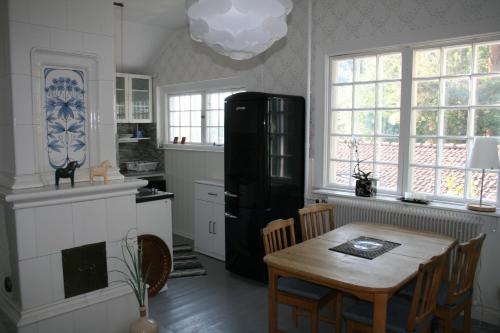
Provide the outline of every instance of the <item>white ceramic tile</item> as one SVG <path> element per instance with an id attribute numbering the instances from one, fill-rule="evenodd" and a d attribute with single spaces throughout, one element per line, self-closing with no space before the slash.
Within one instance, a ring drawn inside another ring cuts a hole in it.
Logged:
<path id="1" fill-rule="evenodd" d="M 39 322 L 38 327 L 38 333 L 53 333 L 57 332 L 64 333 L 74 333 L 74 324 L 75 326 L 73 315 L 74 312 L 70 312 L 59 316 L 53 317 L 43 321 Z"/>
<path id="2" fill-rule="evenodd" d="M 13 136 L 12 125 L 0 125 L 0 156 L 3 156 L 0 159 L 0 172 L 11 174 L 15 174 L 14 157 L 14 151 Z"/>
<path id="3" fill-rule="evenodd" d="M 12 124 L 12 99 L 11 88 L 10 75 L 5 75 L 0 78 L 0 125 Z"/>
<path id="4" fill-rule="evenodd" d="M 40 257 L 24 260 L 19 262 L 20 285 L 22 306 L 25 309 L 31 308 L 45 304 L 50 303 L 52 299 L 52 289 L 50 269 L 50 260 L 49 256 Z"/>
<path id="5" fill-rule="evenodd" d="M 10 51 L 11 73 L 29 75 L 31 74 L 31 49 L 34 47 L 49 47 L 50 41 L 50 35 L 49 28 L 45 27 L 32 25 L 30 24 L 11 21 L 9 28 L 10 30 Z"/>
<path id="6" fill-rule="evenodd" d="M 74 329 L 75 333 L 102 332 L 106 332 L 107 326 L 107 322 L 106 313 L 107 307 L 105 302 L 97 304 L 95 304 L 81 309 L 73 313 Z"/>
<path id="7" fill-rule="evenodd" d="M 108 2 L 99 0 L 88 0 L 84 1 L 74 0 L 68 0 L 68 28 L 79 31 L 84 32 L 100 34 L 111 36 L 113 35 L 113 24 L 114 20 L 113 11 L 113 7 Z"/>
<path id="8" fill-rule="evenodd" d="M 61 300 L 65 298 L 64 289 L 64 281 L 62 265 L 62 256 L 60 252 L 50 255 L 50 268 L 52 288 L 51 287 L 52 295 L 52 301 L 56 301 Z"/>
<path id="9" fill-rule="evenodd" d="M 138 310 L 137 301 L 131 292 L 130 294 L 111 300 L 107 304 L 107 310 L 108 326 L 106 332 L 109 333 L 119 333 L 128 332 L 129 326 L 134 319 L 138 318 Z"/>
<path id="10" fill-rule="evenodd" d="M 121 240 L 126 235 L 127 231 L 133 228 L 136 228 L 136 211 L 135 196 L 131 195 L 129 196 L 115 197 L 106 199 L 107 219 L 107 231 L 108 241 L 112 242 Z"/>
<path id="11" fill-rule="evenodd" d="M 37 333 L 38 331 L 38 325 L 36 322 L 35 324 L 27 325 L 29 326 L 18 327 L 18 333 Z"/>
<path id="12" fill-rule="evenodd" d="M 50 47 L 55 49 L 77 51 L 83 51 L 83 33 L 75 31 L 56 29 L 58 28 L 50 28 Z"/>
<path id="13" fill-rule="evenodd" d="M 59 252 L 62 249 L 74 247 L 73 229 L 72 212 L 71 205 L 66 204 L 64 205 L 48 206 L 36 208 L 35 212 L 37 233 L 36 235 L 37 249 L 38 255 L 45 255 Z"/>
<path id="14" fill-rule="evenodd" d="M 15 21 L 30 23 L 29 21 L 30 15 L 30 0 L 8 0 L 9 19 Z"/>
<path id="15" fill-rule="evenodd" d="M 115 125 L 100 124 L 99 129 L 99 139 L 100 147 L 99 145 L 100 156 L 100 160 L 108 160 L 112 161 L 116 161 L 116 129 Z"/>
<path id="16" fill-rule="evenodd" d="M 121 244 L 120 240 L 115 242 L 107 242 L 106 245 L 107 267 L 108 271 L 108 282 L 110 286 L 114 284 L 119 280 L 123 280 L 123 276 L 117 271 L 124 271 L 126 268 L 122 261 L 123 257 L 121 249 Z"/>
<path id="17" fill-rule="evenodd" d="M 15 217 L 14 210 L 10 207 L 6 206 L 8 207 L 4 207 L 5 225 L 7 244 L 9 251 L 9 258 L 10 262 L 15 264 L 18 260 L 17 243 L 17 239 L 15 221 Z"/>
<path id="18" fill-rule="evenodd" d="M 106 241 L 107 238 L 106 233 L 106 221 L 105 200 L 94 200 L 92 201 L 87 201 L 73 204 L 74 232 L 75 246 L 79 246 L 89 244 Z"/>
<path id="19" fill-rule="evenodd" d="M 98 83 L 99 89 L 99 93 L 97 106 L 98 106 L 97 113 L 98 111 L 99 119 L 101 124 L 110 125 L 114 125 L 114 104 L 113 100 L 114 92 L 114 81 L 99 81 Z"/>
<path id="20" fill-rule="evenodd" d="M 33 121 L 32 98 L 29 97 L 32 95 L 32 80 L 30 76 L 24 75 L 15 74 L 11 75 L 12 95 L 12 104 L 14 120 L 15 124 L 26 125 L 32 125 Z"/>
<path id="21" fill-rule="evenodd" d="M 65 29 L 67 25 L 67 0 L 32 0 L 30 4 L 30 23 L 37 24 L 51 27 L 55 27 Z"/>
<path id="22" fill-rule="evenodd" d="M 34 129 L 33 125 L 15 125 L 14 128 L 15 159 L 16 175 L 20 175 L 31 174 L 35 173 L 35 150 L 34 133 Z"/>
<path id="23" fill-rule="evenodd" d="M 15 217 L 17 240 L 17 249 L 19 261 L 37 256 L 36 243 L 36 230 L 35 221 L 34 208 L 29 208 L 25 209 L 15 210 Z"/>
<path id="24" fill-rule="evenodd" d="M 115 76 L 114 46 L 114 41 L 113 37 L 102 35 L 91 34 L 85 33 L 83 37 L 83 48 L 85 52 L 94 53 L 98 55 L 98 80 L 109 80 L 113 81 Z"/>

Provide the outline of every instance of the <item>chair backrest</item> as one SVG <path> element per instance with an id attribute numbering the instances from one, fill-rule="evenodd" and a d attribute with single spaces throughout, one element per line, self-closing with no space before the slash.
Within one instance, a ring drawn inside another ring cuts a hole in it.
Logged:
<path id="1" fill-rule="evenodd" d="M 462 243 L 458 245 L 450 279 L 447 298 L 447 304 L 452 304 L 464 294 L 472 290 L 476 269 L 480 256 L 483 243 L 486 236 L 483 232 L 479 236 L 466 243 Z"/>
<path id="2" fill-rule="evenodd" d="M 441 284 L 443 275 L 446 270 L 446 265 L 451 248 L 443 254 L 434 257 L 425 263 L 420 264 L 418 272 L 414 294 L 412 300 L 408 319 L 407 330 L 411 332 L 415 330 L 417 325 L 428 320 L 430 315 L 434 312 L 437 302 L 437 298 Z"/>
<path id="3" fill-rule="evenodd" d="M 269 223 L 266 227 L 261 230 L 264 244 L 265 253 L 266 255 L 275 252 L 293 245 L 295 245 L 295 241 L 294 222 L 293 218 L 285 220 L 281 219 L 275 220 Z"/>
<path id="4" fill-rule="evenodd" d="M 325 203 L 318 203 L 309 205 L 299 210 L 300 221 L 302 236 L 302 240 L 307 240 L 316 237 L 329 231 L 334 229 L 333 210 L 333 205 Z"/>

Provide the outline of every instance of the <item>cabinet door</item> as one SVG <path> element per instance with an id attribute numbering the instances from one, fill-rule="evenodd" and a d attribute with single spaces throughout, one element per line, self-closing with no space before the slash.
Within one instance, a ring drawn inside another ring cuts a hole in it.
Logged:
<path id="1" fill-rule="evenodd" d="M 128 82 L 125 75 L 117 74 L 115 84 L 115 113 L 117 122 L 119 123 L 128 122 L 128 102 L 127 90 Z"/>
<path id="2" fill-rule="evenodd" d="M 210 248 L 212 240 L 212 218 L 211 220 L 212 212 L 212 205 L 211 203 L 199 200 L 195 200 L 195 249 L 201 252 L 205 253 L 210 252 Z"/>
<path id="3" fill-rule="evenodd" d="M 152 121 L 151 81 L 150 77 L 142 77 L 130 76 L 130 102 L 129 121 L 135 123 L 144 123 Z"/>
<path id="4" fill-rule="evenodd" d="M 213 223 L 212 232 L 212 249 L 214 253 L 218 259 L 225 260 L 225 228 L 224 205 L 217 204 L 213 204 L 213 212 L 212 219 Z"/>

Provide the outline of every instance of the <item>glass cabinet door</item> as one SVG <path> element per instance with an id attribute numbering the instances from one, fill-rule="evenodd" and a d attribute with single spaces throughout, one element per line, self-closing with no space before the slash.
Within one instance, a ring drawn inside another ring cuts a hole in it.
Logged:
<path id="1" fill-rule="evenodd" d="M 130 91 L 130 109 L 130 122 L 151 122 L 152 118 L 151 101 L 151 78 L 131 77 L 130 79 L 131 90 Z"/>
<path id="2" fill-rule="evenodd" d="M 127 111 L 126 94 L 126 80 L 124 76 L 117 76 L 116 79 L 115 106 L 115 110 L 116 118 L 117 122 L 126 122 L 128 117 L 127 118 L 128 109 Z"/>

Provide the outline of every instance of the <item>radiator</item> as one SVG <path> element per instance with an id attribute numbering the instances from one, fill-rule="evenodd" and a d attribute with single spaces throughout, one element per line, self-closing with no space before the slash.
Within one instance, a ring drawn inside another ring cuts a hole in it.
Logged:
<path id="1" fill-rule="evenodd" d="M 336 227 L 342 226 L 351 222 L 369 222 L 393 225 L 411 229 L 434 232 L 450 236 L 455 238 L 460 242 L 465 242 L 478 235 L 481 231 L 482 226 L 480 216 L 457 211 L 453 211 L 441 209 L 433 209 L 426 207 L 420 207 L 413 205 L 408 205 L 380 202 L 382 201 L 367 200 L 363 198 L 347 198 L 331 197 L 328 201 L 334 205 L 334 219 Z"/>

